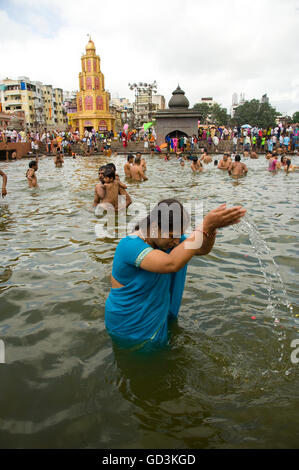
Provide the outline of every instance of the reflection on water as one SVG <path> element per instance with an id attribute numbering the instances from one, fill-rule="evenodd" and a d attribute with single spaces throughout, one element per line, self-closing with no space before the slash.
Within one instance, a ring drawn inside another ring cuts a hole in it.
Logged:
<path id="1" fill-rule="evenodd" d="M 270 448 L 297 447 L 298 366 L 291 363 L 291 341 L 299 335 L 299 312 L 297 300 L 296 263 L 298 175 L 279 173 L 274 177 L 266 171 L 267 163 L 264 159 L 246 162 L 250 173 L 244 178 L 234 179 L 210 165 L 199 175 L 192 175 L 188 164 L 183 168 L 175 161 L 165 162 L 158 157 L 147 157 L 149 180 L 143 184 L 127 182 L 131 199 L 149 205 L 173 196 L 185 203 L 203 200 L 205 212 L 224 202 L 245 205 L 249 216 L 242 226 L 221 230 L 212 254 L 191 260 L 178 324 L 171 325 L 169 345 L 150 356 L 118 350 L 112 343 L 104 328 L 104 303 L 109 291 L 111 268 L 118 238 L 97 237 L 95 227 L 99 222 L 92 208 L 98 167 L 105 163 L 105 157 L 66 159 L 63 169 L 55 168 L 52 159 L 41 159 L 38 174 L 39 189 L 29 190 L 24 176 L 28 161 L 21 161 L 16 165 L 4 164 L 2 168 L 8 175 L 8 196 L 0 205 L 0 238 L 1 252 L 0 275 L 0 338 L 5 342 L 6 364 L 0 366 L 0 447 L 195 448 Z M 125 157 L 119 156 L 108 160 L 114 162 L 122 179 Z M 129 218 L 132 223 L 137 214 L 132 206 Z"/>

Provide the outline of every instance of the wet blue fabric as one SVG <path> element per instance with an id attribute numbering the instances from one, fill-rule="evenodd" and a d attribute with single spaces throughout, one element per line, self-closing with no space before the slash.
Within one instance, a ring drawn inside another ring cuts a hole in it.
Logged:
<path id="1" fill-rule="evenodd" d="M 140 348 L 167 344 L 168 338 L 168 321 L 172 318 L 176 318 L 179 312 L 186 278 L 187 265 L 178 272 L 165 274 L 154 273 L 141 269 L 138 265 L 143 255 L 151 251 L 151 247 L 138 237 L 128 236 L 120 241 L 115 253 L 112 273 L 113 277 L 125 286 L 117 289 L 111 289 L 105 307 L 105 322 L 107 330 L 115 342 L 120 346 L 128 348 Z M 186 236 L 182 236 L 181 242 L 185 240 Z"/>

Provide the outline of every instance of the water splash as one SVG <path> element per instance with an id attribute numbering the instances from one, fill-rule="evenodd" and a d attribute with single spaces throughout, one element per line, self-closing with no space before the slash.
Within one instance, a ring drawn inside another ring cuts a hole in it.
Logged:
<path id="1" fill-rule="evenodd" d="M 284 345 L 286 338 L 286 331 L 280 328 L 281 318 L 281 314 L 284 305 L 292 318 L 293 314 L 293 308 L 290 303 L 285 286 L 276 263 L 271 254 L 271 250 L 270 249 L 262 237 L 258 229 L 252 219 L 246 214 L 239 224 L 233 226 L 236 232 L 241 233 L 245 233 L 248 237 L 259 263 L 260 268 L 264 279 L 264 283 L 268 293 L 268 303 L 267 308 L 273 319 L 273 324 L 275 328 L 279 328 L 278 339 L 280 343 L 280 351 L 279 362 L 283 361 L 284 353 Z"/>

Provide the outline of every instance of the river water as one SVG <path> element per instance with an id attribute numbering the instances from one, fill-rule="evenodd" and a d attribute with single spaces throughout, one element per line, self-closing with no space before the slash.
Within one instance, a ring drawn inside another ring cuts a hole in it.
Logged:
<path id="1" fill-rule="evenodd" d="M 266 160 L 248 161 L 249 175 L 236 181 L 210 164 L 201 175 L 192 175 L 189 162 L 183 169 L 176 161 L 165 162 L 157 156 L 147 158 L 149 181 L 142 183 L 128 184 L 128 190 L 133 200 L 149 204 L 172 196 L 184 203 L 203 201 L 205 212 L 223 203 L 244 205 L 248 212 L 246 222 L 237 229 L 230 227 L 220 231 L 214 249 L 208 256 L 195 258 L 189 263 L 187 280 L 178 323 L 172 327 L 169 346 L 149 357 L 116 350 L 104 326 L 104 304 L 110 288 L 109 279 L 118 238 L 98 237 L 94 229 L 99 221 L 91 209 L 98 167 L 105 162 L 104 157 L 66 159 L 63 169 L 55 168 L 51 158 L 41 158 L 38 174 L 40 189 L 28 189 L 25 176 L 28 160 L 1 164 L 1 169 L 8 174 L 8 196 L 0 202 L 0 339 L 5 345 L 5 364 L 0 364 L 0 448 L 241 448 L 298 448 L 299 365 L 291 361 L 292 342 L 299 338 L 298 276 L 298 174 L 268 174 Z M 112 157 L 122 179 L 125 156 Z"/>

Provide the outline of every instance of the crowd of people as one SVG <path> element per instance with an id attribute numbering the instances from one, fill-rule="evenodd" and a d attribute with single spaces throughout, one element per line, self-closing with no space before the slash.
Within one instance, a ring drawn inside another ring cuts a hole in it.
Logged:
<path id="1" fill-rule="evenodd" d="M 299 125 L 285 127 L 281 126 L 271 127 L 264 129 L 256 126 L 252 127 L 248 125 L 246 126 L 237 126 L 233 128 L 221 126 L 201 126 L 198 130 L 198 135 L 174 137 L 167 136 L 165 142 L 168 152 L 176 153 L 177 150 L 184 151 L 197 151 L 201 148 L 203 144 L 208 147 L 210 151 L 217 151 L 220 141 L 231 141 L 233 153 L 242 150 L 262 152 L 267 150 L 271 151 L 282 147 L 287 152 L 294 152 L 298 151 L 299 143 Z"/>
<path id="2" fill-rule="evenodd" d="M 202 126 L 198 128 L 198 134 L 190 136 L 183 135 L 176 137 L 166 136 L 164 144 L 158 145 L 156 141 L 155 129 L 151 128 L 141 135 L 134 128 L 131 132 L 128 129 L 115 134 L 111 132 L 99 132 L 94 129 L 85 131 L 81 139 L 78 131 L 56 131 L 30 132 L 0 129 L 0 143 L 31 143 L 31 152 L 37 154 L 42 143 L 45 147 L 48 155 L 55 155 L 61 152 L 65 155 L 72 155 L 78 147 L 80 154 L 87 156 L 96 153 L 102 153 L 108 157 L 112 155 L 112 143 L 119 141 L 125 150 L 129 142 L 143 142 L 145 152 L 150 152 L 162 153 L 165 147 L 169 153 L 186 152 L 198 152 L 204 146 L 211 152 L 218 153 L 220 141 L 229 141 L 232 153 L 239 153 L 243 151 L 262 153 L 266 151 L 274 151 L 282 149 L 284 153 L 297 153 L 299 149 L 299 125 L 292 125 L 285 127 L 279 125 L 272 128 L 263 129 L 256 126 L 237 126 L 233 128 L 221 126 Z"/>

